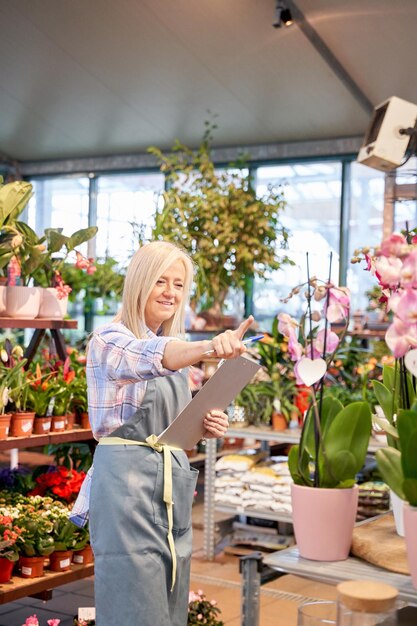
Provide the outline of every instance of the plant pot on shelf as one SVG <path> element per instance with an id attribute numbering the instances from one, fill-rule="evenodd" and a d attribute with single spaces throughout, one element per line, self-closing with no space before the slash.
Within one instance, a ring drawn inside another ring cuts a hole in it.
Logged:
<path id="1" fill-rule="evenodd" d="M 38 314 L 41 300 L 41 288 L 37 287 L 13 286 L 6 286 L 6 315 L 13 318 L 32 319 L 36 318 Z"/>
<path id="2" fill-rule="evenodd" d="M 51 553 L 49 557 L 50 561 L 49 569 L 55 572 L 66 571 L 70 569 L 73 554 L 71 550 L 62 551 L 60 550 Z"/>
<path id="3" fill-rule="evenodd" d="M 80 417 L 80 424 L 81 428 L 86 429 L 90 429 L 91 427 L 90 421 L 89 420 L 89 416 L 88 412 L 81 412 Z"/>
<path id="4" fill-rule="evenodd" d="M 74 428 L 76 415 L 73 411 L 72 413 L 68 413 L 66 416 L 66 430 L 73 430 Z"/>
<path id="5" fill-rule="evenodd" d="M 68 298 L 67 296 L 61 299 L 58 298 L 58 293 L 56 287 L 49 287 L 47 288 L 42 288 L 40 305 L 37 317 L 39 318 L 54 319 L 63 319 L 67 313 L 68 302 Z"/>
<path id="6" fill-rule="evenodd" d="M 15 563 L 5 557 L 0 557 L 0 583 L 6 583 L 10 581 L 12 575 L 13 569 Z"/>
<path id="7" fill-rule="evenodd" d="M 36 434 L 46 434 L 50 432 L 51 426 L 51 417 L 49 416 L 35 416 L 34 422 L 33 433 Z"/>
<path id="8" fill-rule="evenodd" d="M 27 437 L 31 435 L 33 431 L 33 426 L 34 422 L 35 414 L 34 412 L 21 412 L 17 413 L 13 413 L 11 416 L 10 429 L 10 435 L 14 437 L 26 436 Z"/>
<path id="9" fill-rule="evenodd" d="M 10 431 L 11 413 L 6 413 L 4 414 L 0 414 L 0 440 L 5 440 L 8 436 Z"/>
<path id="10" fill-rule="evenodd" d="M 227 407 L 227 411 L 229 426 L 232 428 L 237 428 L 241 427 L 243 428 L 248 426 L 248 421 L 245 407 L 236 404 L 232 404 Z"/>
<path id="11" fill-rule="evenodd" d="M 41 556 L 34 556 L 30 557 L 24 556 L 19 556 L 19 563 L 20 575 L 24 578 L 31 578 L 40 577 L 44 576 L 44 561 L 45 557 Z"/>
<path id="12" fill-rule="evenodd" d="M 272 429 L 275 431 L 282 431 L 287 429 L 288 428 L 288 424 L 287 420 L 283 414 L 277 412 L 273 412 L 272 415 L 271 419 Z"/>
<path id="13" fill-rule="evenodd" d="M 72 562 L 76 564 L 85 565 L 92 563 L 94 560 L 93 549 L 92 551 L 91 545 L 87 544 L 83 549 L 79 550 L 73 552 Z"/>
<path id="14" fill-rule="evenodd" d="M 66 430 L 66 415 L 62 415 L 58 416 L 57 415 L 53 415 L 52 417 L 51 415 L 51 432 L 62 432 Z"/>
<path id="15" fill-rule="evenodd" d="M 293 484 L 291 485 L 292 517 L 295 537 L 300 556 L 304 558 L 319 561 L 337 561 L 347 559 L 351 545 L 357 509 L 359 491 L 357 485 L 347 489 L 329 488 L 317 488 Z"/>
<path id="16" fill-rule="evenodd" d="M 407 553 L 407 558 L 410 570 L 412 584 L 416 590 L 417 588 L 417 507 L 412 507 L 409 503 L 404 503 L 404 525 L 406 549 Z"/>

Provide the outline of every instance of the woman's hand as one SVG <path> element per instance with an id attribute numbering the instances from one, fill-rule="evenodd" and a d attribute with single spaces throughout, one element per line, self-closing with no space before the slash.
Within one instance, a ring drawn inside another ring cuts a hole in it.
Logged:
<path id="1" fill-rule="evenodd" d="M 242 341 L 245 334 L 252 324 L 254 320 L 253 316 L 250 316 L 241 323 L 237 329 L 233 330 L 228 330 L 212 338 L 213 351 L 215 351 L 215 355 L 220 358 L 227 359 L 236 358 L 245 352 L 246 348 Z"/>
<path id="2" fill-rule="evenodd" d="M 222 438 L 227 431 L 228 427 L 228 416 L 222 411 L 214 409 L 207 413 L 204 419 L 204 426 L 205 430 L 204 435 L 205 438 Z"/>

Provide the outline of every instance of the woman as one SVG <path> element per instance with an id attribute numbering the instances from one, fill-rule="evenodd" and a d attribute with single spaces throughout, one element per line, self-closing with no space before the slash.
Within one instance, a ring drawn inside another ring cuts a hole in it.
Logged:
<path id="1" fill-rule="evenodd" d="M 94 458 L 94 472 L 90 472 L 90 534 L 95 557 L 95 589 L 97 626 L 185 626 L 187 622 L 190 559 L 192 550 L 191 509 L 198 471 L 190 467 L 185 452 L 177 448 L 164 452 L 151 437 L 162 432 L 190 400 L 186 367 L 200 361 L 206 352 L 213 351 L 220 359 L 236 358 L 246 351 L 241 338 L 254 320 L 250 316 L 237 330 L 224 332 L 209 340 L 186 342 L 176 337 L 183 332 L 185 309 L 192 281 L 193 266 L 191 260 L 182 250 L 167 242 L 153 242 L 142 247 L 133 256 L 126 275 L 121 311 L 112 323 L 94 332 L 89 342 L 87 364 L 89 415 L 94 435 L 99 441 Z M 221 410 L 212 410 L 204 419 L 205 437 L 223 437 L 227 429 L 227 416 Z M 72 519 L 79 522 L 88 488 L 87 480 L 73 511 Z M 169 464 L 172 469 L 165 474 Z"/>

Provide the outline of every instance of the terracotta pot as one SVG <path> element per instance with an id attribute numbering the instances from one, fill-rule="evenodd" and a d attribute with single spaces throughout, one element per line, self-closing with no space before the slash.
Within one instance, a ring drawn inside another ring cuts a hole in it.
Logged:
<path id="1" fill-rule="evenodd" d="M 74 427 L 76 415 L 75 413 L 68 413 L 66 416 L 66 430 L 70 430 L 74 429 Z"/>
<path id="2" fill-rule="evenodd" d="M 14 437 L 25 436 L 29 436 L 32 434 L 35 415 L 35 412 L 21 412 L 19 413 L 13 413 L 11 417 L 10 430 L 10 435 Z"/>
<path id="3" fill-rule="evenodd" d="M 10 317 L 26 319 L 34 319 L 38 315 L 41 299 L 41 287 L 7 286 L 6 289 L 6 315 Z"/>
<path id="4" fill-rule="evenodd" d="M 50 562 L 49 569 L 56 572 L 69 570 L 71 566 L 72 557 L 72 553 L 71 549 L 66 551 L 56 551 L 50 554 Z"/>
<path id="5" fill-rule="evenodd" d="M 67 313 L 68 301 L 68 296 L 62 299 L 58 299 L 56 287 L 50 287 L 48 288 L 42 288 L 41 295 L 41 300 L 39 310 L 37 317 L 39 318 L 54 319 L 63 319 Z"/>
<path id="6" fill-rule="evenodd" d="M 417 508 L 410 505 L 408 503 L 404 503 L 404 508 L 403 512 L 404 516 L 404 525 L 406 549 L 407 553 L 407 558 L 410 570 L 412 584 L 417 590 Z"/>
<path id="7" fill-rule="evenodd" d="M 51 428 L 51 418 L 50 416 L 46 416 L 40 417 L 41 416 L 36 416 L 34 420 L 34 426 L 33 430 L 34 434 L 48 434 Z"/>
<path id="8" fill-rule="evenodd" d="M 80 415 L 80 422 L 81 428 L 86 429 L 90 429 L 91 427 L 90 423 L 89 418 L 88 412 L 82 412 Z"/>
<path id="9" fill-rule="evenodd" d="M 73 552 L 72 562 L 76 564 L 86 565 L 92 563 L 94 560 L 93 549 L 92 551 L 91 545 L 87 544 L 83 549 Z"/>
<path id="10" fill-rule="evenodd" d="M 4 414 L 0 414 L 0 440 L 4 440 L 8 437 L 10 429 L 11 415 L 11 413 L 8 413 Z"/>
<path id="11" fill-rule="evenodd" d="M 32 557 L 20 556 L 19 563 L 20 575 L 25 578 L 29 578 L 40 577 L 44 575 L 44 556 L 38 557 L 34 556 Z"/>
<path id="12" fill-rule="evenodd" d="M 66 430 L 66 415 L 62 415 L 58 416 L 54 415 L 55 416 L 51 416 L 51 432 L 62 432 Z"/>
<path id="13" fill-rule="evenodd" d="M 301 557 L 308 559 L 320 561 L 333 561 L 344 560 L 348 557 L 352 540 L 352 535 L 356 517 L 359 491 L 357 485 L 348 489 L 336 489 L 316 488 L 291 484 L 292 517 L 296 542 Z"/>
<path id="14" fill-rule="evenodd" d="M 272 415 L 271 421 L 272 425 L 272 429 L 275 431 L 282 431 L 287 429 L 288 427 L 288 423 L 284 415 L 280 413 L 274 412 Z"/>
<path id="15" fill-rule="evenodd" d="M 4 583 L 9 582 L 11 578 L 14 565 L 14 562 L 9 560 L 5 557 L 0 557 L 0 583 Z"/>

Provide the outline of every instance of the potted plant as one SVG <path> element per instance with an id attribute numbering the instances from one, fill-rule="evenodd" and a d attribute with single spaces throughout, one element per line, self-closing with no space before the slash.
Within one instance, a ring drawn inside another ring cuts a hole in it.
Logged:
<path id="1" fill-rule="evenodd" d="M 217 605 L 217 601 L 213 600 L 209 601 L 201 590 L 197 592 L 191 591 L 189 593 L 189 601 L 187 626 L 199 626 L 200 624 L 204 624 L 208 626 L 224 626 L 224 622 L 218 619 L 221 612 Z"/>
<path id="2" fill-rule="evenodd" d="M 308 277 L 307 284 L 296 288 L 292 293 L 299 293 L 300 288 L 306 288 L 307 313 L 299 323 L 284 312 L 279 315 L 279 331 L 287 337 L 289 354 L 295 363 L 294 369 L 298 382 L 311 388 L 311 404 L 303 424 L 299 444 L 292 447 L 289 454 L 289 469 L 294 482 L 291 487 L 294 530 L 300 555 L 313 560 L 342 560 L 348 557 L 356 514 L 358 498 L 356 475 L 364 464 L 371 431 L 371 412 L 367 402 L 354 402 L 345 406 L 331 395 L 331 387 L 325 395 L 324 385 L 328 364 L 332 361 L 342 339 L 329 327 L 330 323 L 343 322 L 342 338 L 349 325 L 349 292 L 344 288 L 336 287 L 330 280 L 320 281 L 315 277 Z"/>
<path id="3" fill-rule="evenodd" d="M 163 192 L 163 208 L 157 208 L 152 238 L 171 241 L 183 247 L 191 256 L 196 263 L 195 291 L 193 307 L 203 311 L 210 311 L 206 315 L 208 326 L 229 325 L 231 320 L 219 319 L 224 312 L 226 297 L 230 289 L 245 289 L 248 277 L 256 276 L 263 279 L 269 270 L 276 270 L 290 261 L 286 255 L 277 255 L 277 248 L 286 249 L 288 234 L 280 219 L 286 204 L 281 193 L 271 190 L 261 198 L 256 196 L 251 179 L 243 162 L 235 165 L 233 170 L 219 172 L 212 160 L 210 142 L 214 125 L 209 122 L 201 144 L 195 152 L 177 140 L 169 155 L 154 146 L 148 149 L 156 158 L 168 184 Z"/>
<path id="4" fill-rule="evenodd" d="M 24 405 L 27 395 L 28 383 L 24 370 L 27 360 L 23 358 L 23 351 L 20 345 L 13 346 L 9 339 L 6 339 L 0 349 L 0 432 L 3 439 L 7 437 L 9 433 L 13 436 L 25 435 L 30 435 L 33 424 L 33 414 L 27 414 L 23 412 L 26 407 Z M 5 408 L 6 406 L 10 407 L 10 412 L 6 413 Z M 15 414 L 18 410 L 19 415 Z"/>
<path id="5" fill-rule="evenodd" d="M 94 558 L 92 549 L 90 543 L 90 536 L 89 532 L 88 523 L 83 527 L 74 526 L 75 531 L 74 532 L 75 542 L 73 548 L 73 557 L 72 559 L 73 563 L 80 565 L 86 565 L 93 562 Z"/>
<path id="6" fill-rule="evenodd" d="M 407 550 L 407 556 L 410 568 L 413 585 L 417 590 L 417 457 L 416 453 L 417 439 L 417 404 L 415 401 L 411 409 L 399 409 L 396 421 L 396 428 L 399 446 L 395 447 L 390 446 L 376 451 L 376 457 L 378 468 L 384 481 L 388 484 L 392 491 L 405 503 L 403 511 L 404 519 L 404 531 Z M 392 436 L 395 433 L 391 430 Z"/>
<path id="7" fill-rule="evenodd" d="M 66 571 L 70 569 L 72 560 L 73 549 L 76 542 L 75 531 L 76 527 L 68 518 L 69 513 L 68 509 L 55 505 L 46 510 L 46 515 L 53 525 L 51 533 L 54 543 L 54 550 L 50 555 L 50 569 L 53 571 Z"/>
<path id="8" fill-rule="evenodd" d="M 4 583 L 10 580 L 15 562 L 17 561 L 19 556 L 17 544 L 17 541 L 22 531 L 16 524 L 12 516 L 7 515 L 7 510 L 3 509 L 0 515 L 0 583 Z"/>
<path id="9" fill-rule="evenodd" d="M 21 512 L 17 518 L 16 523 L 22 531 L 17 541 L 20 556 L 19 561 L 21 576 L 28 578 L 44 576 L 44 559 L 52 553 L 54 549 L 54 541 L 51 534 L 53 529 L 53 524 L 46 517 L 42 515 L 32 507 L 26 505 L 21 508 Z"/>

